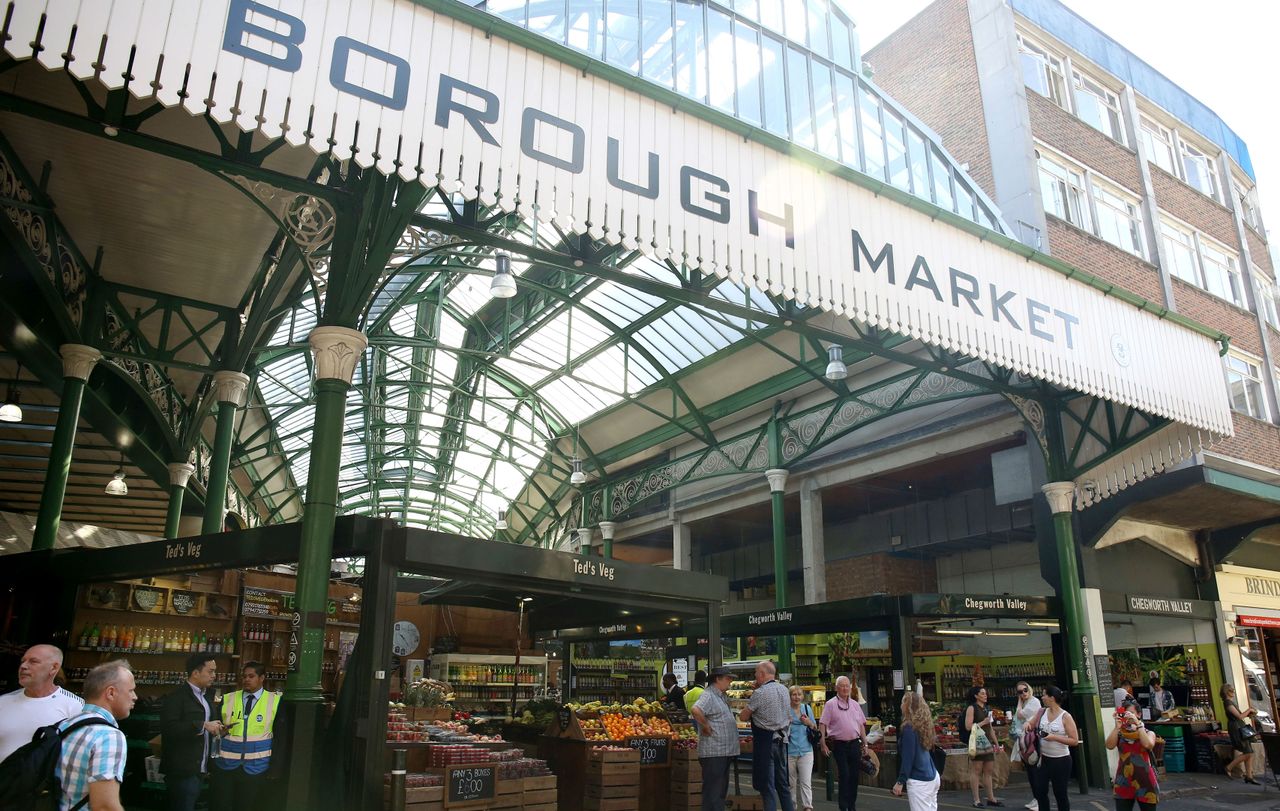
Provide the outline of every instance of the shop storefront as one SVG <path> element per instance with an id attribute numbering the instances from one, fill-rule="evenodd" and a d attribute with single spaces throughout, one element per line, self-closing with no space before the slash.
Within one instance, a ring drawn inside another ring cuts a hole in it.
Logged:
<path id="1" fill-rule="evenodd" d="M 1241 707 L 1252 707 L 1258 711 L 1263 731 L 1272 732 L 1276 730 L 1277 708 L 1276 691 L 1280 681 L 1280 572 L 1224 564 L 1218 566 L 1215 573 L 1224 635 L 1231 677 Z"/>

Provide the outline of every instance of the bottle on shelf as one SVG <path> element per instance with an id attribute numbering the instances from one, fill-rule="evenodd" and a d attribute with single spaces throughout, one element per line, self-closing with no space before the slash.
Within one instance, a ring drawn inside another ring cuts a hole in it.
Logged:
<path id="1" fill-rule="evenodd" d="M 225 637 L 224 646 L 224 652 L 231 654 L 235 654 L 235 641 L 233 635 L 229 634 Z"/>

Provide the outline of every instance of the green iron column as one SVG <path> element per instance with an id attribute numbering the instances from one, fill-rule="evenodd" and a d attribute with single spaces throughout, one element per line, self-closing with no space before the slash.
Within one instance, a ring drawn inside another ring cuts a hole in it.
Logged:
<path id="1" fill-rule="evenodd" d="M 602 555 L 604 559 L 613 559 L 612 548 L 614 535 L 616 528 L 616 522 L 605 520 L 598 523 L 602 538 Z"/>
<path id="2" fill-rule="evenodd" d="M 52 549 L 56 541 L 72 458 L 74 444 L 85 386 L 94 367 L 101 358 L 101 353 L 92 347 L 78 344 L 65 344 L 60 349 L 63 365 L 63 387 L 55 429 L 49 454 L 45 479 L 32 544 L 32 550 Z"/>
<path id="3" fill-rule="evenodd" d="M 174 538 L 178 536 L 183 503 L 188 482 L 196 470 L 192 464 L 185 462 L 171 462 L 168 466 L 170 480 L 169 499 L 164 534 L 165 538 Z"/>
<path id="4" fill-rule="evenodd" d="M 320 758 L 324 727 L 322 677 L 326 613 L 347 398 L 354 372 L 368 345 L 367 336 L 355 330 L 331 325 L 314 328 L 309 337 L 316 372 L 314 424 L 302 521 L 293 631 L 299 639 L 297 649 L 289 653 L 289 672 L 283 699 L 290 705 L 290 734 L 297 745 L 291 755 L 287 781 L 287 804 L 289 808 L 321 808 L 319 793 L 328 767 Z"/>
<path id="5" fill-rule="evenodd" d="M 226 497 L 236 413 L 245 404 L 249 377 L 242 373 L 229 370 L 221 370 L 214 373 L 212 384 L 213 394 L 217 407 L 215 439 L 210 460 L 202 534 L 215 534 L 223 531 L 226 511 Z"/>
<path id="6" fill-rule="evenodd" d="M 785 506 L 785 490 L 789 474 L 786 469 L 772 468 L 765 471 L 771 493 L 773 560 L 775 579 L 775 606 L 782 609 L 788 605 L 787 592 L 787 570 Z M 779 636 L 779 672 L 792 672 L 791 659 L 791 636 Z"/>
<path id="7" fill-rule="evenodd" d="M 1053 516 L 1054 537 L 1059 569 L 1059 597 L 1062 608 L 1062 634 L 1068 662 L 1070 683 L 1062 686 L 1069 692 L 1073 711 L 1090 757 L 1081 759 L 1081 785 L 1088 779 L 1087 766 L 1101 752 L 1102 740 L 1099 736 L 1102 725 L 1100 702 L 1093 679 L 1092 650 L 1088 635 L 1080 582 L 1078 554 L 1074 536 L 1072 511 L 1075 495 L 1075 485 L 1070 480 L 1046 483 L 1042 488 Z"/>

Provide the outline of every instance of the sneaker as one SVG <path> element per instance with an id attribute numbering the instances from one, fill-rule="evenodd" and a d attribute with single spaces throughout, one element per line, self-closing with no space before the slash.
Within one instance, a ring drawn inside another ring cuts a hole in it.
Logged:
<path id="1" fill-rule="evenodd" d="M 1025 804 L 1025 808 L 1029 809 L 1031 811 L 1039 811 L 1038 802 L 1036 799 L 1032 799 L 1031 801 Z"/>

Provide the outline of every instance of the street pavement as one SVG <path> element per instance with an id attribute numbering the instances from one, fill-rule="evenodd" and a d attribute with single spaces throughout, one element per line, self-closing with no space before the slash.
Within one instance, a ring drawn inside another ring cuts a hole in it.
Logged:
<path id="1" fill-rule="evenodd" d="M 1162 795 L 1158 811 L 1215 811 L 1219 809 L 1233 809 L 1237 811 L 1280 811 L 1280 790 L 1268 771 L 1266 782 L 1258 775 L 1261 786 L 1254 786 L 1219 775 L 1192 773 L 1166 775 L 1162 779 Z M 859 792 L 858 811 L 907 811 L 907 802 L 885 790 L 862 787 Z M 1071 796 L 1071 811 L 1113 811 L 1114 805 L 1108 792 L 1094 790 L 1086 796 L 1073 792 Z M 1032 797 L 1025 782 L 1011 784 L 996 793 L 1011 811 L 1020 811 Z M 938 808 L 942 811 L 972 808 L 970 792 L 945 791 L 940 794 Z M 837 811 L 836 803 L 825 801 L 825 787 L 819 779 L 814 785 L 815 811 Z M 1041 811 L 1057 811 L 1052 804 Z"/>

